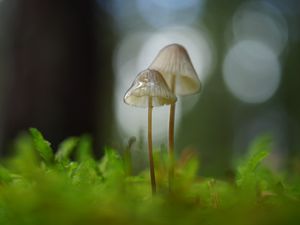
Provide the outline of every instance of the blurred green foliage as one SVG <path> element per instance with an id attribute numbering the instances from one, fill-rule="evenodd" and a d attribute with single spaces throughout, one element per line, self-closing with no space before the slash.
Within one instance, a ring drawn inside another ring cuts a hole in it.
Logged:
<path id="1" fill-rule="evenodd" d="M 237 166 L 234 179 L 228 180 L 217 180 L 212 178 L 198 177 L 199 163 L 193 152 L 184 152 L 177 162 L 176 166 L 174 186 L 171 192 L 168 191 L 166 154 L 159 152 L 155 155 L 155 162 L 158 185 L 158 193 L 152 197 L 149 175 L 149 171 L 142 171 L 137 175 L 131 175 L 128 171 L 128 163 L 116 150 L 105 148 L 105 155 L 99 160 L 93 156 L 91 138 L 85 135 L 81 137 L 71 137 L 62 142 L 55 154 L 50 145 L 37 129 L 30 129 L 30 134 L 21 135 L 15 143 L 15 153 L 0 164 L 0 224 L 24 225 L 71 224 L 173 224 L 274 224 L 298 224 L 300 217 L 300 179 L 296 176 L 279 174 L 271 171 L 263 165 L 262 161 L 270 152 L 272 141 L 268 136 L 259 137 L 250 147 L 248 156 L 241 160 Z"/>

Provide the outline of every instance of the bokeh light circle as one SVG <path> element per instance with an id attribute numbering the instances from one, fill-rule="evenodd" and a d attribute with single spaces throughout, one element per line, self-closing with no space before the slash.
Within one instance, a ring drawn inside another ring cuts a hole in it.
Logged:
<path id="1" fill-rule="evenodd" d="M 286 21 L 279 9 L 272 5 L 266 2 L 260 1 L 250 1 L 252 2 L 247 2 L 241 5 L 235 13 L 233 19 L 232 23 L 233 37 L 236 42 L 243 40 L 254 40 L 265 44 L 277 54 L 280 54 L 286 46 L 288 39 L 288 29 Z"/>
<path id="2" fill-rule="evenodd" d="M 123 102 L 123 97 L 137 75 L 140 71 L 137 66 L 138 57 L 141 46 L 145 43 L 146 37 L 148 37 L 147 33 L 136 33 L 124 38 L 116 49 L 114 56 L 114 71 L 116 75 L 115 80 L 114 102 L 116 122 L 122 137 L 126 139 L 132 136 L 139 138 L 142 136 L 145 141 L 147 137 L 147 109 L 135 107 L 127 105 Z M 153 110 L 153 143 L 156 144 L 167 143 L 169 111 L 169 106 L 164 106 L 162 107 L 155 107 Z M 176 124 L 178 124 L 181 113 L 180 102 L 178 105 L 175 117 Z"/>
<path id="3" fill-rule="evenodd" d="M 202 83 L 206 81 L 213 66 L 213 50 L 205 31 L 198 31 L 191 28 L 183 27 L 174 27 L 153 33 L 148 32 L 136 33 L 132 33 L 124 38 L 117 47 L 114 54 L 114 60 L 113 64 L 115 75 L 115 94 L 114 98 L 115 108 L 115 114 L 117 125 L 120 129 L 123 137 L 139 136 L 142 130 L 144 134 L 144 138 L 146 138 L 147 124 L 147 109 L 143 109 L 129 106 L 123 102 L 123 97 L 125 93 L 130 86 L 137 74 L 148 67 L 159 51 L 164 46 L 175 42 L 181 44 L 187 48 L 193 63 Z M 159 143 L 166 142 L 168 134 L 169 108 L 168 105 L 163 107 L 158 107 L 153 109 L 153 140 Z M 191 108 L 197 103 L 198 98 L 191 98 L 191 102 L 186 96 L 184 107 L 182 109 L 181 99 L 178 100 L 176 108 L 176 124 L 179 125 L 181 114 Z"/>
<path id="4" fill-rule="evenodd" d="M 223 74 L 225 83 L 230 92 L 236 97 L 241 100 L 248 103 L 259 103 L 267 101 L 275 92 L 278 88 L 280 81 L 280 65 L 277 57 L 269 47 L 261 43 L 251 40 L 245 40 L 237 43 L 230 49 L 225 58 L 223 66 Z"/>

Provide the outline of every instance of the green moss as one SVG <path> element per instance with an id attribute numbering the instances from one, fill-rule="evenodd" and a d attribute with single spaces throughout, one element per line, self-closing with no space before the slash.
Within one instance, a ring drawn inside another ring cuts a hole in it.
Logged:
<path id="1" fill-rule="evenodd" d="M 199 163 L 194 154 L 186 153 L 177 162 L 173 191 L 169 192 L 167 183 L 167 161 L 165 153 L 156 153 L 155 158 L 156 171 L 158 180 L 158 193 L 152 197 L 148 170 L 142 171 L 137 175 L 133 176 L 128 173 L 128 160 L 112 149 L 106 147 L 104 157 L 98 160 L 93 156 L 91 138 L 87 136 L 68 138 L 61 144 L 55 154 L 40 132 L 35 129 L 30 129 L 30 136 L 25 134 L 18 139 L 15 144 L 15 153 L 10 157 L 2 161 L 0 168 L 0 224 L 22 225 L 79 224 L 140 224 L 172 224 L 176 225 L 183 224 L 189 225 L 196 224 L 244 224 L 298 224 L 300 217 L 299 211 L 300 207 L 300 184 L 299 179 L 291 174 L 286 178 L 269 170 L 261 164 L 262 160 L 267 157 L 270 152 L 272 140 L 268 137 L 259 137 L 250 148 L 248 156 L 240 161 L 236 169 L 236 179 L 228 181 L 202 177 L 198 177 Z"/>

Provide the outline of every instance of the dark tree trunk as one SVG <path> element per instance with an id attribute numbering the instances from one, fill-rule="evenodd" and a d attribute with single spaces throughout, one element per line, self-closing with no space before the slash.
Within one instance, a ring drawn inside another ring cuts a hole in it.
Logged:
<path id="1" fill-rule="evenodd" d="M 107 104 L 107 99 L 111 99 L 112 85 L 111 53 L 111 32 L 102 20 L 108 19 L 100 12 L 95 10 L 95 3 L 91 0 L 19 0 L 15 21 L 15 29 L 12 35 L 13 41 L 13 76 L 10 82 L 4 108 L 4 146 L 13 139 L 19 131 L 32 127 L 36 127 L 41 130 L 50 141 L 55 145 L 67 136 L 89 133 L 95 138 L 98 146 L 103 146 L 107 137 L 99 128 L 104 127 L 104 121 L 109 122 L 111 118 L 104 118 L 111 113 L 111 104 Z M 100 104 L 105 104 L 106 114 L 98 109 Z M 98 41 L 98 30 L 105 35 Z M 103 87 L 103 96 L 98 95 L 99 87 Z M 106 58 L 100 56 L 99 52 L 106 54 Z M 102 22 L 97 25 L 97 19 Z M 105 40 L 110 40 L 107 46 Z M 100 81 L 101 76 L 107 76 Z"/>

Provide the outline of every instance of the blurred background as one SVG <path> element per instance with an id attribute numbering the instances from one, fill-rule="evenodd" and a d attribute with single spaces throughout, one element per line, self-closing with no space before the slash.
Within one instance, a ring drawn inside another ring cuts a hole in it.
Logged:
<path id="1" fill-rule="evenodd" d="M 101 156 L 104 146 L 111 146 L 123 152 L 134 136 L 136 140 L 131 147 L 136 154 L 146 154 L 147 109 L 131 107 L 123 103 L 123 96 L 138 73 L 147 68 L 161 48 L 168 44 L 178 43 L 186 47 L 203 86 L 200 94 L 178 98 L 176 116 L 176 151 L 178 155 L 186 149 L 197 151 L 201 161 L 201 173 L 208 175 L 223 175 L 229 172 L 235 159 L 244 154 L 249 144 L 256 137 L 263 134 L 270 134 L 274 138 L 271 165 L 276 169 L 289 167 L 300 153 L 300 75 L 300 1 L 296 0 L 229 1 L 215 0 L 84 0 L 0 0 L 0 154 L 8 154 L 10 143 L 22 131 L 34 126 L 39 129 L 55 148 L 65 137 L 87 133 L 93 137 L 96 154 Z M 160 149 L 167 145 L 168 119 L 169 107 L 154 108 L 153 123 L 153 136 L 155 148 Z"/>

